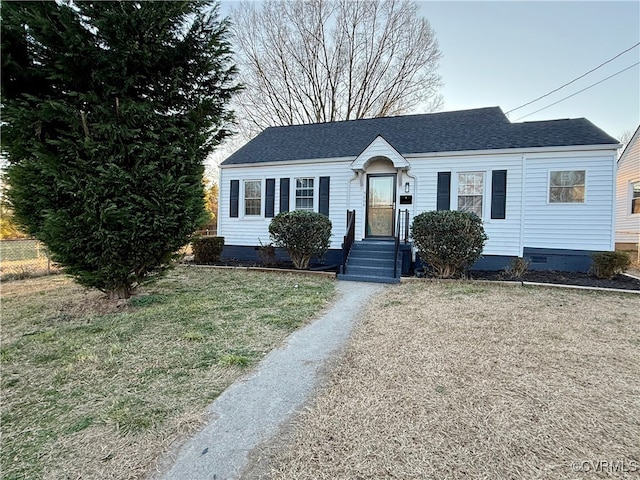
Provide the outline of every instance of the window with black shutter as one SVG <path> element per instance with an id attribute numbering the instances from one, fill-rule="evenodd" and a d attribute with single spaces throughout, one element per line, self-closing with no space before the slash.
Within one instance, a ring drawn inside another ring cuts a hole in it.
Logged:
<path id="1" fill-rule="evenodd" d="M 229 216 L 232 218 L 238 218 L 239 196 L 239 180 L 230 180 L 230 205 Z"/>
<path id="2" fill-rule="evenodd" d="M 491 208 L 491 219 L 506 219 L 506 192 L 507 170 L 497 170 L 492 172 L 492 185 Z"/>
<path id="3" fill-rule="evenodd" d="M 274 217 L 275 195 L 275 179 L 266 179 L 265 186 L 265 217 L 270 218 Z"/>
<path id="4" fill-rule="evenodd" d="M 280 199 L 279 212 L 289 212 L 289 192 L 290 178 L 280 178 Z"/>
<path id="5" fill-rule="evenodd" d="M 437 181 L 437 210 L 450 210 L 450 194 L 451 172 L 438 172 Z"/>
<path id="6" fill-rule="evenodd" d="M 330 186 L 330 177 L 319 177 L 319 213 L 329 216 L 329 208 Z"/>

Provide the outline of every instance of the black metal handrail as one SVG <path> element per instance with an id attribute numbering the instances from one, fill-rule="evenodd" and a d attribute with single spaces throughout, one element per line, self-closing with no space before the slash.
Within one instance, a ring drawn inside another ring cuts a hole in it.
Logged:
<path id="1" fill-rule="evenodd" d="M 409 210 L 407 209 L 405 210 L 404 211 L 405 215 L 404 232 L 404 244 L 408 243 L 410 226 L 409 225 Z"/>
<path id="2" fill-rule="evenodd" d="M 395 237 L 395 241 L 394 262 L 394 278 L 398 278 L 397 265 L 398 256 L 400 239 L 400 235 L 401 227 L 400 229 L 401 215 L 401 210 L 398 210 L 397 217 Z"/>
<path id="3" fill-rule="evenodd" d="M 355 240 L 355 218 L 356 214 L 355 210 L 347 210 L 347 228 L 346 233 L 343 240 L 342 251 L 343 249 L 342 272 L 343 274 L 346 273 L 346 266 L 348 257 L 352 246 Z"/>
<path id="4" fill-rule="evenodd" d="M 398 278 L 397 263 L 399 250 L 399 246 L 401 239 L 401 231 L 403 234 L 403 240 L 405 244 L 408 243 L 409 233 L 409 209 L 405 210 L 398 210 L 396 226 L 395 238 L 394 273 L 394 278 Z"/>

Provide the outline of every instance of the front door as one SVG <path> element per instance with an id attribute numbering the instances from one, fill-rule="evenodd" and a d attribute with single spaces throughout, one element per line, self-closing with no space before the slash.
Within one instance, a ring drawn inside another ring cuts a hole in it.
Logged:
<path id="1" fill-rule="evenodd" d="M 366 221 L 366 237 L 392 237 L 394 232 L 395 199 L 396 195 L 395 187 L 396 181 L 396 174 L 367 175 L 367 198 Z"/>

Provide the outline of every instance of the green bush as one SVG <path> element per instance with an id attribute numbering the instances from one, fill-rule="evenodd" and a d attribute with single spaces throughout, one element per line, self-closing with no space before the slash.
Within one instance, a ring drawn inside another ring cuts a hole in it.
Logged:
<path id="1" fill-rule="evenodd" d="M 234 79 L 236 73 L 231 50 L 229 25 L 210 1 L 196 2 L 81 2 L 3 2 L 1 49 L 2 159 L 6 164 L 7 198 L 17 226 L 46 245 L 53 260 L 82 285 L 104 291 L 111 299 L 129 298 L 137 287 L 169 269 L 177 251 L 187 244 L 205 214 L 203 182 L 205 160 L 230 133 L 229 125 L 233 115 L 228 105 L 232 95 L 240 89 Z"/>
<path id="2" fill-rule="evenodd" d="M 269 226 L 269 231 L 273 245 L 286 249 L 296 269 L 307 269 L 311 256 L 323 257 L 329 247 L 332 225 L 330 220 L 323 214 L 307 211 L 281 212 L 273 218 Z"/>
<path id="3" fill-rule="evenodd" d="M 415 246 L 422 260 L 433 272 L 436 276 L 443 278 L 459 276 L 480 257 L 487 238 L 480 218 L 474 214 L 455 211 L 428 211 L 414 217 L 411 227 L 411 234 Z"/>
<path id="4" fill-rule="evenodd" d="M 630 266 L 631 262 L 630 258 L 627 252 L 615 251 L 609 252 L 600 252 L 592 254 L 592 265 L 591 269 L 596 277 L 609 279 L 619 273 L 623 273 Z"/>
<path id="5" fill-rule="evenodd" d="M 192 248 L 194 255 L 194 262 L 197 264 L 212 264 L 217 262 L 220 258 L 224 245 L 224 237 L 199 237 L 192 240 Z"/>

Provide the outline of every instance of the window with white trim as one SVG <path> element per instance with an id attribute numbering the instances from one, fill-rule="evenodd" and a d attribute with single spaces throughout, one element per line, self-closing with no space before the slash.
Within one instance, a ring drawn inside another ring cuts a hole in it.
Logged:
<path id="1" fill-rule="evenodd" d="M 244 212 L 245 216 L 261 216 L 261 180 L 246 180 L 244 183 Z"/>
<path id="2" fill-rule="evenodd" d="M 314 178 L 296 178 L 295 203 L 295 210 L 306 210 L 313 211 L 314 207 Z"/>
<path id="3" fill-rule="evenodd" d="M 475 213 L 478 217 L 482 217 L 483 207 L 484 183 L 484 172 L 460 172 L 458 175 L 458 189 L 457 193 L 458 201 L 458 210 L 464 212 L 471 213 Z"/>
<path id="4" fill-rule="evenodd" d="M 586 174 L 585 170 L 574 170 L 572 171 L 551 171 L 549 175 L 549 203 L 584 203 L 585 199 L 585 182 Z"/>
<path id="5" fill-rule="evenodd" d="M 631 211 L 630 209 L 631 214 L 640 214 L 640 181 L 632 182 L 630 187 L 631 195 L 630 194 L 631 202 Z"/>

